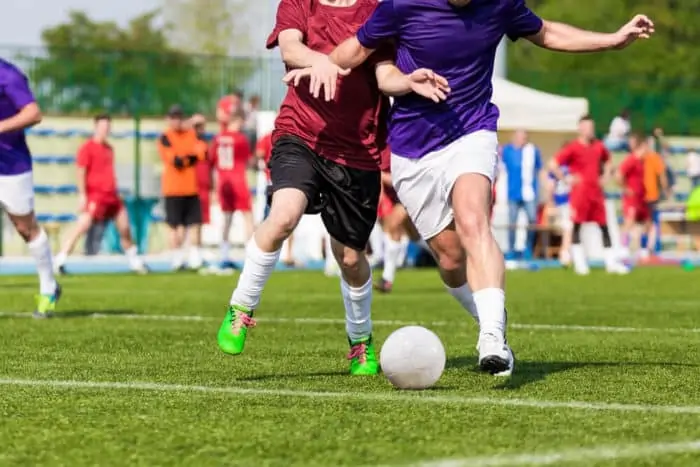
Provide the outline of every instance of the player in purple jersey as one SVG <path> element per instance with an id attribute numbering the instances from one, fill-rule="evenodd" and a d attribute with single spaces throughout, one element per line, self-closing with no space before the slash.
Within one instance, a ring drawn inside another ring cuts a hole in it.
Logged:
<path id="1" fill-rule="evenodd" d="M 650 37 L 654 30 L 653 24 L 647 17 L 639 15 L 615 33 L 607 34 L 586 31 L 564 24 L 542 20 L 527 7 L 524 0 L 383 0 L 356 36 L 339 45 L 329 56 L 328 63 L 322 63 L 303 71 L 294 71 L 284 79 L 298 81 L 300 76 L 309 76 L 312 94 L 319 96 L 320 89 L 363 62 L 385 41 L 393 41 L 397 46 L 396 66 L 405 75 L 420 67 L 446 78 L 451 91 L 444 102 L 435 103 L 410 93 L 396 97 L 390 114 L 389 138 L 393 182 L 397 192 L 419 232 L 428 242 L 438 259 L 441 277 L 452 293 L 462 304 L 471 302 L 468 308 L 481 326 L 478 347 L 480 368 L 493 374 L 508 375 L 513 371 L 513 356 L 505 338 L 506 323 L 503 256 L 491 232 L 489 221 L 491 187 L 496 171 L 498 109 L 492 102 L 492 79 L 496 49 L 504 35 L 513 40 L 523 37 L 543 48 L 568 52 L 589 52 L 623 48 L 637 39 Z M 466 268 L 470 272 L 467 285 Z"/>
<path id="2" fill-rule="evenodd" d="M 40 122 L 42 117 L 41 112 L 29 87 L 27 78 L 16 66 L 0 58 L 0 207 L 6 211 L 20 236 L 24 239 L 36 261 L 40 284 L 40 292 L 34 316 L 38 318 L 50 317 L 60 296 L 61 290 L 54 277 L 49 240 L 44 230 L 38 225 L 34 212 L 34 193 L 31 154 L 27 145 L 24 130 Z"/>

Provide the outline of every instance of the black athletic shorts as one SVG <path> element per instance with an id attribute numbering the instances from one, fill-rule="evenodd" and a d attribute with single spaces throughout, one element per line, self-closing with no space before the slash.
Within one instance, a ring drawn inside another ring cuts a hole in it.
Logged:
<path id="1" fill-rule="evenodd" d="M 318 155 L 299 138 L 292 136 L 282 136 L 274 143 L 269 164 L 272 184 L 268 189 L 268 204 L 270 204 L 272 194 L 279 189 L 288 188 L 297 188 L 305 194 L 309 203 L 305 214 L 321 214 L 322 221 L 331 237 L 343 244 L 360 252 L 365 249 L 376 221 L 380 192 L 381 174 L 379 170 L 362 170 L 341 165 Z"/>
<path id="2" fill-rule="evenodd" d="M 198 225 L 202 223 L 202 217 L 200 201 L 197 195 L 189 196 L 165 196 L 165 218 L 166 222 L 170 227 L 174 227 Z"/>

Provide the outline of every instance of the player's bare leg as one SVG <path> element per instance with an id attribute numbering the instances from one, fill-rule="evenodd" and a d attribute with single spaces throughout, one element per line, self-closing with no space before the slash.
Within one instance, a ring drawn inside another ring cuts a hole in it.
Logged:
<path id="1" fill-rule="evenodd" d="M 571 260 L 572 234 L 572 229 L 573 227 L 570 218 L 566 217 L 568 218 L 562 219 L 562 235 L 561 246 L 559 254 L 559 259 L 562 265 L 566 267 L 570 266 Z"/>
<path id="2" fill-rule="evenodd" d="M 505 268 L 503 255 L 492 233 L 490 226 L 491 180 L 480 174 L 466 173 L 457 178 L 451 193 L 451 203 L 454 213 L 455 226 L 463 247 L 467 253 L 467 268 L 469 272 L 468 280 L 472 290 L 480 322 L 479 363 L 482 369 L 494 374 L 509 370 L 512 366 L 512 354 L 505 341 L 506 325 L 505 298 L 504 286 L 505 282 Z"/>
<path id="3" fill-rule="evenodd" d="M 297 226 L 308 205 L 306 194 L 295 188 L 282 188 L 273 194 L 269 215 L 258 227 L 246 249 L 246 258 L 236 287 L 231 297 L 229 309 L 218 333 L 218 345 L 223 352 L 233 355 L 239 354 L 243 351 L 248 330 L 256 325 L 252 315 L 260 302 L 262 292 L 279 259 L 281 247 Z"/>
<path id="4" fill-rule="evenodd" d="M 221 268 L 225 268 L 231 263 L 230 256 L 230 250 L 231 246 L 229 240 L 233 220 L 234 212 L 223 212 L 223 225 L 221 234 L 220 253 Z"/>
<path id="5" fill-rule="evenodd" d="M 25 215 L 15 215 L 8 213 L 10 219 L 19 235 L 23 238 L 36 262 L 37 271 L 40 285 L 40 293 L 37 299 L 37 307 L 34 313 L 34 317 L 39 318 L 46 318 L 51 316 L 60 297 L 61 293 L 61 289 L 55 279 L 49 240 L 45 232 L 39 225 L 33 212 Z"/>
<path id="6" fill-rule="evenodd" d="M 128 214 L 126 209 L 122 208 L 116 216 L 114 220 L 118 233 L 119 233 L 121 246 L 129 263 L 129 266 L 131 270 L 140 274 L 146 274 L 148 271 L 142 259 L 139 255 L 137 246 L 134 243 L 132 239 Z"/>
<path id="7" fill-rule="evenodd" d="M 243 215 L 245 242 L 247 243 L 253 235 L 254 231 L 254 223 L 253 214 L 251 210 L 247 211 L 241 211 L 242 217 Z"/>
<path id="8" fill-rule="evenodd" d="M 82 212 L 79 216 L 72 230 L 68 234 L 62 246 L 60 251 L 54 258 L 54 262 L 55 272 L 63 274 L 65 271 L 65 264 L 68 257 L 74 250 L 79 239 L 86 235 L 93 223 L 93 216 L 88 212 Z"/>

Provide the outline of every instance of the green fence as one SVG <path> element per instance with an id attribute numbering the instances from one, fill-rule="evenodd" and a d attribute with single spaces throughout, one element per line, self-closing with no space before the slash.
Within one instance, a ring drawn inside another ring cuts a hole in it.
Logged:
<path id="1" fill-rule="evenodd" d="M 97 110 L 106 110 L 116 114 L 161 115 L 170 104 L 180 103 L 189 111 L 211 113 L 218 98 L 234 87 L 243 89 L 248 95 L 261 95 L 263 108 L 276 109 L 286 91 L 281 79 L 285 70 L 277 54 L 254 57 L 237 58 L 172 54 L 153 54 L 131 51 L 100 51 L 77 49 L 0 48 L 0 55 L 16 62 L 29 76 L 42 106 L 47 112 L 64 114 L 91 113 Z M 510 67 L 509 78 L 521 84 L 545 91 L 570 96 L 583 96 L 589 99 L 591 112 L 605 126 L 624 107 L 631 109 L 635 126 L 647 130 L 659 124 L 672 134 L 687 134 L 700 131 L 700 83 L 687 82 L 661 82 L 651 77 L 623 75 L 612 70 L 608 73 L 554 73 L 543 70 L 525 70 Z"/>

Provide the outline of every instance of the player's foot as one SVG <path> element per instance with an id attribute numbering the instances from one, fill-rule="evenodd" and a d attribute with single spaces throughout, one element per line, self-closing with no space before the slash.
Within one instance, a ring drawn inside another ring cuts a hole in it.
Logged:
<path id="1" fill-rule="evenodd" d="M 62 289 L 59 284 L 56 284 L 56 288 L 53 294 L 46 295 L 42 294 L 37 297 L 37 306 L 33 314 L 33 317 L 39 319 L 44 319 L 52 317 L 56 307 L 56 305 L 62 294 Z"/>
<path id="2" fill-rule="evenodd" d="M 350 346 L 350 351 L 347 357 L 350 361 L 350 375 L 359 376 L 375 375 L 379 373 L 379 364 L 373 342 L 372 335 L 367 338 L 355 341 L 348 339 Z"/>
<path id="3" fill-rule="evenodd" d="M 586 276 L 590 274 L 590 270 L 588 266 L 584 266 L 576 265 L 574 267 L 574 271 L 576 275 L 582 276 Z"/>
<path id="4" fill-rule="evenodd" d="M 382 293 L 389 293 L 392 291 L 393 285 L 391 282 L 385 280 L 385 279 L 381 278 L 375 283 L 374 288 L 376 290 Z"/>
<path id="5" fill-rule="evenodd" d="M 143 263 L 138 263 L 133 265 L 132 265 L 130 269 L 134 273 L 141 275 L 146 275 L 150 273 L 150 269 Z"/>
<path id="6" fill-rule="evenodd" d="M 512 372 L 513 360 L 512 352 L 504 339 L 490 333 L 483 333 L 479 338 L 478 348 L 479 352 L 479 365 L 480 369 L 493 375 L 507 375 L 508 370 Z"/>
<path id="7" fill-rule="evenodd" d="M 620 275 L 626 275 L 630 273 L 630 269 L 625 265 L 621 263 L 617 262 L 608 266 L 606 269 L 609 274 Z"/>
<path id="8" fill-rule="evenodd" d="M 235 305 L 231 305 L 228 310 L 219 330 L 217 339 L 219 347 L 223 352 L 232 355 L 237 355 L 242 353 L 244 348 L 248 330 L 256 326 L 256 322 L 252 317 L 254 311 L 241 306 Z"/>

